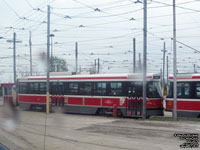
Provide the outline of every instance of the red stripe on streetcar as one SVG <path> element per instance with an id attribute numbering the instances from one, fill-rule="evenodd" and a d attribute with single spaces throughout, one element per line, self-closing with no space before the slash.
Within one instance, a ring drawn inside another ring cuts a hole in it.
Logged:
<path id="1" fill-rule="evenodd" d="M 85 98 L 85 105 L 94 106 L 100 106 L 101 104 L 101 99 L 99 98 Z"/>
<path id="2" fill-rule="evenodd" d="M 1 86 L 7 87 L 11 87 L 15 84 L 11 83 L 3 83 L 1 84 L 0 85 Z"/>
<path id="3" fill-rule="evenodd" d="M 95 79 L 127 79 L 127 77 L 66 77 L 64 78 L 50 78 L 50 80 L 80 80 Z M 28 80 L 46 80 L 46 78 L 28 78 Z"/>
<path id="4" fill-rule="evenodd" d="M 79 105 L 83 105 L 83 102 L 81 97 L 68 97 L 68 104 Z"/>
<path id="5" fill-rule="evenodd" d="M 196 79 L 200 79 L 200 76 L 194 76 L 191 78 Z"/>
<path id="6" fill-rule="evenodd" d="M 177 110 L 187 110 L 200 111 L 200 101 L 177 101 Z M 173 110 L 173 100 L 166 100 L 166 109 L 169 110 Z"/>
<path id="7" fill-rule="evenodd" d="M 19 102 L 33 103 L 46 103 L 46 96 L 37 96 L 23 95 L 18 95 L 18 102 L 21 103 Z"/>

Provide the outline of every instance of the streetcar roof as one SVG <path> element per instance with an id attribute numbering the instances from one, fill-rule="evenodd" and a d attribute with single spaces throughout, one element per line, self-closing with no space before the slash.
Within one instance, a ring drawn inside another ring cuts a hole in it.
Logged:
<path id="1" fill-rule="evenodd" d="M 11 87 L 15 84 L 13 83 L 0 83 L 0 86 L 3 87 Z"/>
<path id="2" fill-rule="evenodd" d="M 180 81 L 188 81 L 186 80 L 190 81 L 191 80 L 192 81 L 196 80 L 200 80 L 200 74 L 197 73 L 193 74 L 186 74 L 182 73 L 184 74 L 177 74 L 177 80 Z M 169 77 L 170 80 L 173 80 L 174 78 L 173 74 L 172 76 L 171 74 Z"/>
<path id="3" fill-rule="evenodd" d="M 65 75 L 59 76 L 50 76 L 50 80 L 60 80 L 71 81 L 76 80 L 76 81 L 95 80 L 100 80 L 104 81 L 104 80 L 108 81 L 117 80 L 129 80 L 127 79 L 134 80 L 140 80 L 140 82 L 143 78 L 143 74 L 141 73 L 122 73 L 120 74 L 98 74 L 80 75 L 69 75 L 63 76 Z M 34 81 L 38 80 L 41 81 L 46 80 L 46 76 L 30 76 L 28 77 L 23 77 L 18 79 L 18 81 Z M 154 79 L 160 79 L 160 75 L 151 73 L 148 73 L 147 76 L 147 80 Z"/>

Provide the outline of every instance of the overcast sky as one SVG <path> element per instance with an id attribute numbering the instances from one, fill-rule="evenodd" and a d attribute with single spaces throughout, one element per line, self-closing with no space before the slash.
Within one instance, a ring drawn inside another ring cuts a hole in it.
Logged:
<path id="1" fill-rule="evenodd" d="M 26 72 L 30 72 L 29 53 L 29 31 L 32 32 L 33 71 L 40 73 L 45 73 L 44 61 L 41 60 L 40 54 L 47 51 L 47 44 L 47 5 L 51 5 L 51 34 L 54 34 L 53 41 L 53 55 L 62 58 L 66 60 L 70 71 L 75 71 L 75 42 L 78 42 L 79 52 L 79 67 L 82 71 L 87 70 L 93 66 L 95 59 L 100 58 L 100 73 L 109 73 L 132 72 L 133 56 L 132 57 L 133 42 L 133 38 L 136 38 L 136 55 L 138 63 L 140 52 L 142 60 L 143 42 L 143 4 L 134 0 L 43 0 L 0 0 L 0 17 L 1 21 L 0 28 L 0 37 L 4 37 L 0 41 L 0 75 L 1 77 L 0 82 L 13 82 L 13 60 L 12 56 L 13 52 L 13 47 L 12 43 L 7 43 L 7 40 L 12 40 L 13 36 L 13 32 L 16 32 L 18 41 L 22 41 L 22 43 L 17 43 L 16 49 L 17 57 L 17 76 L 19 77 Z M 171 38 L 173 37 L 172 26 L 172 0 L 148 0 L 148 31 L 147 62 L 148 72 L 159 73 L 162 66 L 162 56 L 163 42 L 166 42 L 167 55 L 169 56 L 169 70 L 172 74 L 172 63 L 173 55 Z M 200 0 L 176 0 L 177 5 L 176 9 L 177 17 L 177 40 L 195 49 L 200 50 Z M 198 71 L 200 71 L 198 64 L 200 60 L 200 54 L 189 48 L 178 43 L 177 46 L 177 54 L 178 68 L 179 72 L 193 72 L 195 63 Z"/>

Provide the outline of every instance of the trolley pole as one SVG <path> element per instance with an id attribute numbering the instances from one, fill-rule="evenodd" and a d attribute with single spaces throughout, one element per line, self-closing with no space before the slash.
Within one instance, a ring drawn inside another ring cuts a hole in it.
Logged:
<path id="1" fill-rule="evenodd" d="M 31 31 L 29 31 L 29 41 L 30 55 L 30 74 L 32 77 L 32 42 L 31 38 L 32 34 L 31 36 Z"/>
<path id="2" fill-rule="evenodd" d="M 176 57 L 176 11 L 175 4 L 175 0 L 173 0 L 173 52 L 174 56 L 173 61 L 173 71 L 174 81 L 173 88 L 174 104 L 173 115 L 173 119 L 176 120 L 177 118 L 177 64 L 176 60 L 177 62 Z"/>
<path id="3" fill-rule="evenodd" d="M 133 73 L 137 72 L 136 71 L 136 45 L 135 38 L 133 38 Z"/>
<path id="4" fill-rule="evenodd" d="M 49 68 L 50 70 L 49 61 L 49 57 L 50 43 L 50 7 L 48 4 L 47 13 L 48 11 L 47 20 L 47 76 L 46 91 L 46 113 L 49 113 L 49 79 L 50 81 L 49 77 L 50 79 L 49 74 Z"/>
<path id="5" fill-rule="evenodd" d="M 78 42 L 76 42 L 75 45 L 75 62 L 76 60 L 75 65 L 76 65 L 75 68 L 76 70 L 75 71 L 77 75 L 78 71 Z"/>
<path id="6" fill-rule="evenodd" d="M 146 116 L 146 80 L 147 72 L 146 74 L 147 68 L 147 61 L 146 63 L 147 55 L 146 57 L 147 51 L 147 0 L 145 0 L 143 1 L 144 7 L 144 22 L 143 37 L 143 43 L 144 41 L 143 46 L 143 117 L 145 120 Z"/>

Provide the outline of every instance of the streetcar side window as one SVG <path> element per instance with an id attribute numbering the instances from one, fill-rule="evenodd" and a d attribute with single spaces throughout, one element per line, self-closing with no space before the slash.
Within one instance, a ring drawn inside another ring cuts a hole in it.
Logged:
<path id="1" fill-rule="evenodd" d="M 94 94 L 97 95 L 106 95 L 107 84 L 104 82 L 97 82 L 94 87 L 95 89 L 94 90 Z"/>
<path id="2" fill-rule="evenodd" d="M 180 82 L 182 83 L 177 83 L 177 97 L 180 98 L 186 98 L 191 97 L 190 94 L 190 84 L 188 83 L 184 83 Z"/>
<path id="3" fill-rule="evenodd" d="M 62 82 L 58 82 L 58 93 L 56 94 L 60 94 L 59 95 L 61 94 L 64 95 L 65 89 L 65 84 Z"/>
<path id="4" fill-rule="evenodd" d="M 198 97 L 199 99 L 200 95 L 200 83 L 196 83 L 195 92 L 197 93 L 195 94 L 197 98 Z"/>
<path id="5" fill-rule="evenodd" d="M 50 82 L 50 94 L 57 94 L 57 82 Z"/>
<path id="6" fill-rule="evenodd" d="M 122 83 L 120 82 L 111 82 L 110 85 L 110 91 L 109 95 L 115 96 L 119 96 L 122 95 Z"/>
<path id="7" fill-rule="evenodd" d="M 28 84 L 26 83 L 19 83 L 19 93 L 23 94 L 27 94 L 28 92 Z"/>
<path id="8" fill-rule="evenodd" d="M 191 88 L 191 83 L 187 82 L 178 82 L 177 85 L 177 98 L 187 98 L 192 97 L 191 93 L 192 95 Z M 167 97 L 169 98 L 173 98 L 173 84 L 171 81 L 169 88 L 169 92 Z"/>
<path id="9" fill-rule="evenodd" d="M 68 93 L 71 94 L 78 94 L 78 83 L 76 82 L 73 83 L 72 81 L 71 83 L 69 83 L 68 89 Z"/>
<path id="10" fill-rule="evenodd" d="M 40 93 L 39 91 L 40 94 L 45 94 L 46 92 L 46 83 L 45 82 L 41 82 L 39 86 Z"/>
<path id="11" fill-rule="evenodd" d="M 80 93 L 78 94 L 85 95 L 92 95 L 92 83 L 84 82 L 80 83 L 79 82 Z"/>
<path id="12" fill-rule="evenodd" d="M 38 94 L 39 92 L 39 83 L 35 82 L 36 83 L 30 83 L 29 86 L 30 90 L 29 88 L 29 93 L 32 94 Z"/>

